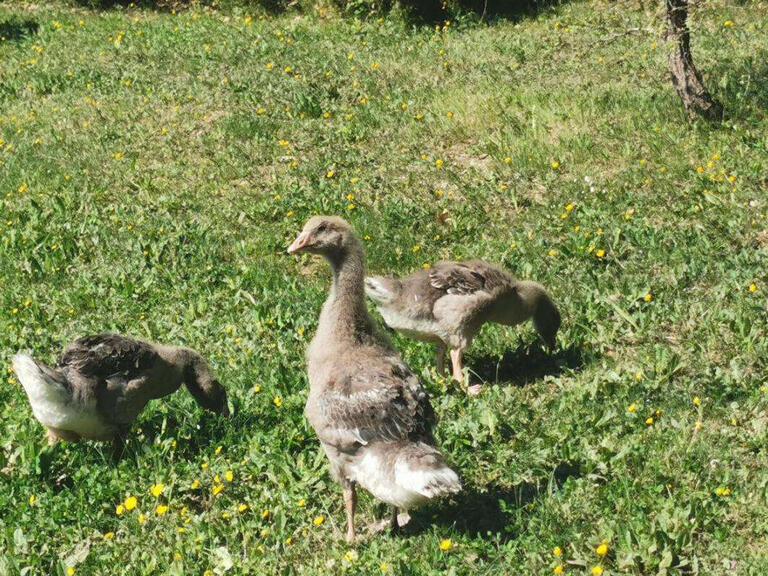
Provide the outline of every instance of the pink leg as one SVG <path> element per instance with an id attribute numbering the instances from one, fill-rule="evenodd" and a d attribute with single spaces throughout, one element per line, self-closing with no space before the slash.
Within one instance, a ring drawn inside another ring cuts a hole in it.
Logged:
<path id="1" fill-rule="evenodd" d="M 465 381 L 463 370 L 461 363 L 462 355 L 462 349 L 451 349 L 450 353 L 453 371 L 453 378 L 464 385 Z M 479 395 L 482 390 L 482 384 L 476 384 L 467 387 L 467 393 L 471 396 Z"/>

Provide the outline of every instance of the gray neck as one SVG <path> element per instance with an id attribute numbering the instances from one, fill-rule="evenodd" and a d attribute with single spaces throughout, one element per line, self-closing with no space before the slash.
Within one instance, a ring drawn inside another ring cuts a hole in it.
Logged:
<path id="1" fill-rule="evenodd" d="M 323 338 L 337 340 L 360 340 L 362 336 L 371 334 L 373 330 L 364 299 L 364 282 L 365 266 L 362 248 L 355 238 L 339 252 L 326 257 L 333 271 L 333 283 L 328 297 L 321 313 L 318 333 L 323 332 Z"/>

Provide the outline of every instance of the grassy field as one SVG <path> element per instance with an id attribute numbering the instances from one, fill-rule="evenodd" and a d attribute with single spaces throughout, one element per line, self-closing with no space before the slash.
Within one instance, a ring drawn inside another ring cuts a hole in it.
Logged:
<path id="1" fill-rule="evenodd" d="M 321 6 L 307 13 L 264 14 L 256 8 L 155 10 L 120 6 L 101 11 L 74 3 L 8 1 L 0 8 L 0 574 L 58 575 L 363 574 L 553 574 L 649 574 L 756 575 L 768 574 L 768 342 L 766 338 L 768 134 L 768 6 L 764 1 L 703 2 L 693 18 L 695 57 L 727 114 L 719 126 L 687 121 L 667 76 L 660 2 L 584 0 L 484 23 L 469 15 L 435 25 L 415 25 L 398 14 L 353 19 Z M 472 399 L 434 373 L 430 348 L 397 336 L 394 342 L 429 390 L 439 416 L 438 441 L 467 486 L 460 498 L 418 512 L 402 536 L 364 534 L 384 512 L 364 495 L 358 520 L 363 536 L 354 547 L 344 544 L 342 499 L 302 413 L 307 386 L 303 357 L 329 284 L 327 267 L 312 257 L 290 258 L 284 251 L 309 215 L 333 212 L 349 219 L 363 238 L 371 271 L 405 273 L 440 259 L 482 257 L 547 286 L 564 314 L 557 353 L 546 354 L 531 328 L 486 327 L 468 355 L 474 379 L 489 381 L 482 396 Z M 229 391 L 235 414 L 228 422 L 200 410 L 185 391 L 144 411 L 119 465 L 104 444 L 48 445 L 9 366 L 12 353 L 27 348 L 49 362 L 67 340 L 104 329 L 195 347 L 208 357 Z"/>

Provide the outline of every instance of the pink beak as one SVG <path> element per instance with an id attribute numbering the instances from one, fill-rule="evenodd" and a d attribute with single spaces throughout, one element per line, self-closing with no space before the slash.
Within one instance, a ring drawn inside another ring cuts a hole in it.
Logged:
<path id="1" fill-rule="evenodd" d="M 301 250 L 307 246 L 309 238 L 309 234 L 303 231 L 293 242 L 287 249 L 288 254 L 293 254 Z"/>

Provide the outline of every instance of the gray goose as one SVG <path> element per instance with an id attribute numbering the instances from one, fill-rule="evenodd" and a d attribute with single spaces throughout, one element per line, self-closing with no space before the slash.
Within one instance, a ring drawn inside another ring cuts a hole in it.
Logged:
<path id="1" fill-rule="evenodd" d="M 150 400 L 163 397 L 176 391 L 183 382 L 200 406 L 225 416 L 229 414 L 226 393 L 205 361 L 197 352 L 187 348 L 158 345 L 117 334 L 104 333 L 78 339 L 66 347 L 56 367 L 51 367 L 24 353 L 15 355 L 12 362 L 14 370 L 28 397 L 34 416 L 47 430 L 49 443 L 54 444 L 57 440 L 76 441 L 83 439 L 104 441 L 113 440 L 117 447 L 132 423 Z"/>
<path id="2" fill-rule="evenodd" d="M 378 276 L 367 277 L 365 281 L 366 294 L 376 303 L 386 325 L 415 339 L 434 343 L 437 368 L 438 372 L 443 373 L 446 348 L 450 350 L 453 378 L 463 383 L 462 355 L 484 323 L 491 322 L 513 326 L 532 318 L 536 330 L 550 348 L 554 348 L 561 319 L 558 309 L 542 286 L 536 282 L 516 280 L 502 269 L 479 260 L 462 262 L 439 262 L 429 269 L 421 270 L 401 279 Z M 481 385 L 468 386 L 470 395 L 481 392 Z"/>
<path id="3" fill-rule="evenodd" d="M 358 485 L 394 508 L 391 525 L 394 531 L 398 528 L 398 509 L 412 509 L 442 495 L 461 490 L 459 479 L 435 446 L 432 434 L 435 416 L 427 394 L 414 374 L 387 340 L 375 328 L 364 301 L 364 257 L 361 244 L 349 225 L 341 217 L 315 216 L 308 221 L 300 234 L 287 250 L 291 254 L 303 251 L 324 256 L 333 270 L 333 284 L 320 316 L 316 333 L 307 351 L 309 393 L 304 413 L 315 431 L 330 462 L 333 477 L 342 485 L 347 519 L 347 541 L 355 539 L 354 518 Z"/>

